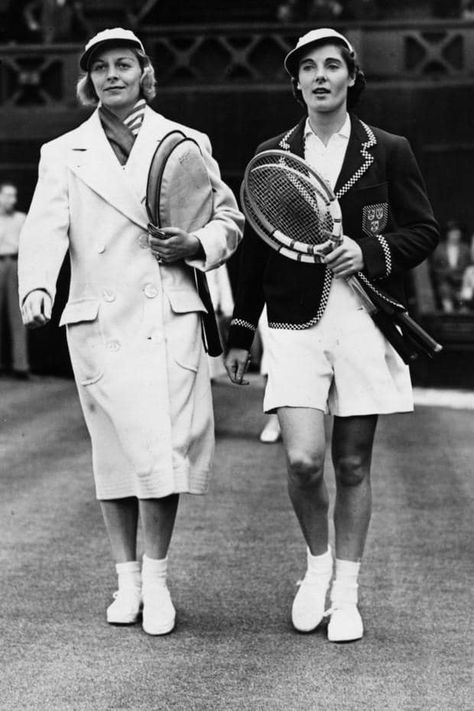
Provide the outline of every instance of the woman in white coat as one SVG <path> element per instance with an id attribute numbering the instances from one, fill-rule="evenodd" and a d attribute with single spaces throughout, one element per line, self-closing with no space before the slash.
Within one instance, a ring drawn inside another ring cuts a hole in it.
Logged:
<path id="1" fill-rule="evenodd" d="M 205 309 L 196 289 L 193 268 L 206 271 L 219 266 L 237 249 L 244 221 L 231 191 L 222 181 L 206 135 L 157 115 L 146 103 L 154 96 L 154 71 L 139 39 L 130 31 L 117 28 L 100 32 L 87 43 L 79 64 L 85 72 L 78 84 L 78 97 L 99 107 L 80 127 L 42 146 L 38 183 L 21 238 L 19 263 L 20 299 L 24 323 L 33 329 L 49 322 L 60 267 L 68 249 L 71 262 L 70 295 L 60 323 L 66 325 L 69 348 L 81 404 L 92 444 L 94 478 L 118 574 L 118 589 L 106 615 L 110 624 L 133 624 L 143 608 L 143 629 L 150 634 L 167 634 L 175 626 L 175 611 L 167 586 L 167 556 L 180 493 L 202 494 L 207 490 L 214 445 L 213 418 L 207 359 L 202 343 L 200 315 Z M 150 237 L 144 201 L 148 169 L 153 154 L 161 139 L 174 128 L 197 140 L 202 150 L 213 189 L 214 206 L 210 222 L 192 235 L 174 227 L 166 228 L 166 240 Z M 143 567 L 137 561 L 137 524 L 140 516 L 143 530 Z"/>

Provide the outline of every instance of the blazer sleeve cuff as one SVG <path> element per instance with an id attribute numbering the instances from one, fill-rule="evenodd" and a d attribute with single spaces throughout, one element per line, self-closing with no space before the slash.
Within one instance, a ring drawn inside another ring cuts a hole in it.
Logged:
<path id="1" fill-rule="evenodd" d="M 241 348 L 246 350 L 250 350 L 255 334 L 257 327 L 251 323 L 243 319 L 237 318 L 233 318 L 230 325 L 228 339 L 228 348 Z"/>

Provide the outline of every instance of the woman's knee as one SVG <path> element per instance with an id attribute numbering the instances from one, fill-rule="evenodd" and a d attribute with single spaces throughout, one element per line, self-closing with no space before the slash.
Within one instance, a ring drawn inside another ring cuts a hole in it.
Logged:
<path id="1" fill-rule="evenodd" d="M 360 485 L 368 476 L 369 472 L 369 468 L 364 457 L 356 454 L 352 455 L 347 455 L 339 458 L 334 463 L 336 477 L 336 481 L 341 485 L 347 487 L 352 487 Z"/>
<path id="2" fill-rule="evenodd" d="M 324 471 L 324 454 L 294 451 L 287 452 L 288 475 L 290 484 L 299 488 L 311 488 L 319 486 L 322 480 Z"/>

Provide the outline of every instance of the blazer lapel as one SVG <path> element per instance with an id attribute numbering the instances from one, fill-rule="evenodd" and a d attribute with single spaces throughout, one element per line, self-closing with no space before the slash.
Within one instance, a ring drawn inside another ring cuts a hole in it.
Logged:
<path id="1" fill-rule="evenodd" d="M 362 176 L 374 161 L 374 157 L 371 150 L 377 143 L 376 139 L 370 127 L 351 114 L 351 134 L 342 167 L 335 188 L 335 194 L 338 199 L 342 197 Z"/>
<path id="2" fill-rule="evenodd" d="M 371 150 L 377 143 L 376 139 L 371 128 L 351 114 L 351 134 L 343 164 L 335 188 L 335 196 L 340 199 L 362 176 L 374 161 L 374 157 Z M 304 159 L 304 129 L 306 121 L 306 115 L 298 124 L 288 131 L 278 143 L 278 147 L 292 152 Z"/>
<path id="3" fill-rule="evenodd" d="M 100 123 L 98 111 L 95 111 L 90 118 L 78 130 L 69 160 L 69 167 L 81 180 L 117 210 L 139 226 L 146 230 L 147 225 L 146 212 L 138 197 L 130 187 L 130 183 L 122 167 L 119 163 L 107 139 Z"/>
<path id="4" fill-rule="evenodd" d="M 299 123 L 287 132 L 279 142 L 278 146 L 284 150 L 290 151 L 303 158 L 304 158 L 304 128 L 306 121 L 306 116 L 301 119 Z"/>

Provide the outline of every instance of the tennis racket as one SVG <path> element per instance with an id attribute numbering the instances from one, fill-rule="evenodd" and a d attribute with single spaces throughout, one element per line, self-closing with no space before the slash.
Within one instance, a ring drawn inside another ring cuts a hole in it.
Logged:
<path id="1" fill-rule="evenodd" d="M 262 152 L 256 155 L 247 166 L 241 190 L 242 206 L 248 220 L 256 233 L 271 247 L 284 256 L 294 260 L 309 263 L 320 263 L 324 256 L 342 241 L 342 223 L 340 207 L 330 187 L 324 179 L 300 157 L 289 152 L 275 149 Z M 346 277 L 346 281 L 357 294 L 374 321 L 406 363 L 415 359 L 420 351 L 432 356 L 443 348 L 411 318 L 402 304 L 385 297 L 362 275 Z M 400 326 L 409 339 L 403 338 L 396 326 Z"/>
<path id="2" fill-rule="evenodd" d="M 154 226 L 159 226 L 160 222 L 160 216 L 159 212 L 161 188 L 161 184 L 164 166 L 169 155 L 175 146 L 186 137 L 180 130 L 173 130 L 163 137 L 153 155 L 148 174 L 146 193 L 146 200 L 145 204 L 149 221 Z"/>
<path id="3" fill-rule="evenodd" d="M 173 131 L 165 136 L 156 150 L 151 162 L 147 183 L 146 200 L 147 213 L 150 220 L 149 230 L 155 236 L 166 238 L 165 234 L 160 232 L 161 227 L 177 227 L 187 232 L 192 232 L 205 226 L 212 219 L 213 207 L 213 193 L 211 183 L 201 150 L 197 142 L 178 131 Z M 223 351 L 213 306 L 205 273 L 194 268 L 196 286 L 200 297 L 206 309 L 206 313 L 202 313 L 203 338 L 206 351 L 212 356 L 220 355 Z"/>

